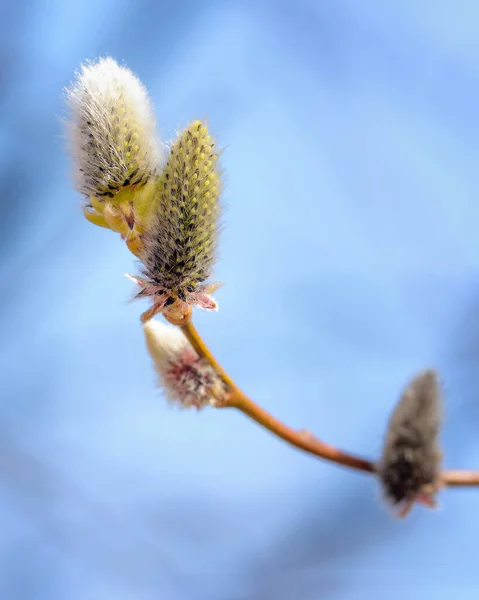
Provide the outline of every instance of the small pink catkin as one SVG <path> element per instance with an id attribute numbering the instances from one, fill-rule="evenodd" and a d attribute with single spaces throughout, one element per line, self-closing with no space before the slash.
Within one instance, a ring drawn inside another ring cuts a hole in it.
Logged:
<path id="1" fill-rule="evenodd" d="M 439 446 L 438 438 L 442 422 L 442 398 L 437 373 L 430 368 L 419 373 L 409 382 L 389 420 L 381 459 L 378 466 L 378 473 L 385 496 L 393 505 L 405 504 L 410 506 L 417 501 L 430 506 L 434 505 L 434 496 L 439 488 L 439 478 L 442 455 Z"/>
<path id="2" fill-rule="evenodd" d="M 169 402 L 183 408 L 201 408 L 208 405 L 214 406 L 223 399 L 226 393 L 226 388 L 218 374 L 205 360 L 199 357 L 179 328 L 164 324 L 152 318 L 143 325 L 144 329 L 146 344 L 158 376 L 158 383 L 163 390 Z"/>

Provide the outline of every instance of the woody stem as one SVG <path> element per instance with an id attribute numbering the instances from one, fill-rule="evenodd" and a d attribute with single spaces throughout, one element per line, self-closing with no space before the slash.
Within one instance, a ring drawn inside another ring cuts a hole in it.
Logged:
<path id="1" fill-rule="evenodd" d="M 203 357 L 218 373 L 230 389 L 224 407 L 237 409 L 274 435 L 282 439 L 291 445 L 310 454 L 340 465 L 364 472 L 374 474 L 376 470 L 374 462 L 341 450 L 320 440 L 313 435 L 303 430 L 296 430 L 283 423 L 265 410 L 242 392 L 218 362 L 194 326 L 190 319 L 186 324 L 180 326 L 182 331 L 199 356 Z M 447 486 L 474 486 L 479 485 L 479 471 L 457 470 L 444 470 L 441 475 L 441 482 Z"/>

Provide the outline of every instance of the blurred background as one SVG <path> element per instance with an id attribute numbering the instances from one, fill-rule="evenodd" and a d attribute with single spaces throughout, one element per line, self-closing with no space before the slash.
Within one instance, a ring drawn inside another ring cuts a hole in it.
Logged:
<path id="1" fill-rule="evenodd" d="M 0 599 L 5 600 L 313 600 L 478 598 L 477 554 L 479 489 L 444 491 L 436 514 L 417 507 L 404 523 L 391 518 L 374 480 L 298 453 L 234 411 L 181 412 L 167 405 L 157 387 L 138 321 L 142 303 L 127 304 L 133 287 L 122 275 L 135 269 L 133 257 L 115 234 L 91 225 L 82 217 L 80 197 L 72 188 L 62 126 L 65 110 L 62 92 L 83 60 L 109 55 L 130 67 L 149 87 L 164 141 L 192 119 L 206 117 L 224 151 L 226 225 L 215 279 L 226 283 L 217 294 L 219 314 L 197 313 L 196 326 L 238 384 L 262 405 L 293 427 L 306 427 L 332 444 L 369 456 L 378 456 L 386 420 L 404 384 L 417 371 L 430 365 L 440 370 L 447 397 L 447 419 L 443 438 L 447 467 L 479 468 L 479 120 L 479 5 L 475 2 L 316 0 L 197 1 L 111 0 L 3 2 L 0 6 L 0 176 L 2 195 L 0 346 Z"/>

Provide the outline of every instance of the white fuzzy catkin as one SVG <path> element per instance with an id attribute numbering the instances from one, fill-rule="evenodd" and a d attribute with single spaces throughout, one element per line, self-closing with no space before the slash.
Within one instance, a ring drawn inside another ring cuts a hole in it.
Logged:
<path id="1" fill-rule="evenodd" d="M 72 118 L 67 124 L 71 153 L 75 161 L 75 176 L 78 191 L 88 197 L 112 197 L 123 187 L 130 185 L 144 186 L 151 177 L 160 171 L 161 146 L 156 131 L 154 113 L 146 89 L 137 77 L 127 68 L 117 64 L 113 58 L 108 57 L 82 65 L 76 80 L 66 92 L 67 101 Z"/>
<path id="2" fill-rule="evenodd" d="M 203 359 L 199 358 L 197 354 L 179 328 L 151 319 L 144 324 L 144 329 L 146 344 L 159 379 L 159 384 L 170 402 L 184 408 L 196 407 L 198 409 L 206 405 L 215 405 L 224 397 L 225 387 L 216 371 Z"/>

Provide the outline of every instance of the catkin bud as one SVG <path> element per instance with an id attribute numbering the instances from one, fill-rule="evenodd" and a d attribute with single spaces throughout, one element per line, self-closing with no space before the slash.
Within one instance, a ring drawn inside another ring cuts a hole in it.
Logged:
<path id="1" fill-rule="evenodd" d="M 77 188 L 86 198 L 84 210 L 86 216 L 91 222 L 118 231 L 127 239 L 137 236 L 140 232 L 135 230 L 136 223 L 150 210 L 155 188 L 155 180 L 160 169 L 161 155 L 159 141 L 156 136 L 153 110 L 145 88 L 136 76 L 128 69 L 117 64 L 112 58 L 108 57 L 82 66 L 76 80 L 66 92 L 72 120 L 67 123 L 71 153 L 74 159 Z"/>
<path id="2" fill-rule="evenodd" d="M 141 317 L 145 320 L 162 311 L 166 316 L 173 315 L 176 323 L 188 318 L 193 304 L 205 309 L 217 309 L 217 303 L 208 295 L 215 287 L 206 283 L 216 257 L 219 215 L 220 177 L 218 166 L 218 152 L 205 124 L 196 120 L 181 133 L 172 147 L 167 164 L 161 175 L 156 197 L 155 212 L 150 217 L 142 237 L 142 249 L 140 256 L 143 266 L 140 278 L 133 278 L 141 289 L 136 297 L 151 297 L 154 306 Z"/>
<path id="3" fill-rule="evenodd" d="M 179 328 L 171 325 L 167 325 L 156 320 L 150 320 L 143 325 L 147 346 L 159 378 L 159 385 L 164 389 L 167 399 L 172 403 L 184 408 L 196 407 L 198 409 L 207 405 L 216 405 L 224 399 L 226 392 L 226 387 L 217 373 L 205 360 L 199 357 Z"/>
<path id="4" fill-rule="evenodd" d="M 421 372 L 412 379 L 405 389 L 390 419 L 387 431 L 381 460 L 378 466 L 378 473 L 386 498 L 394 505 L 403 505 L 401 516 L 405 515 L 416 501 L 429 506 L 435 506 L 434 496 L 439 489 L 441 456 L 438 440 L 442 419 L 442 399 L 437 375 L 434 370 L 426 370 Z"/>

